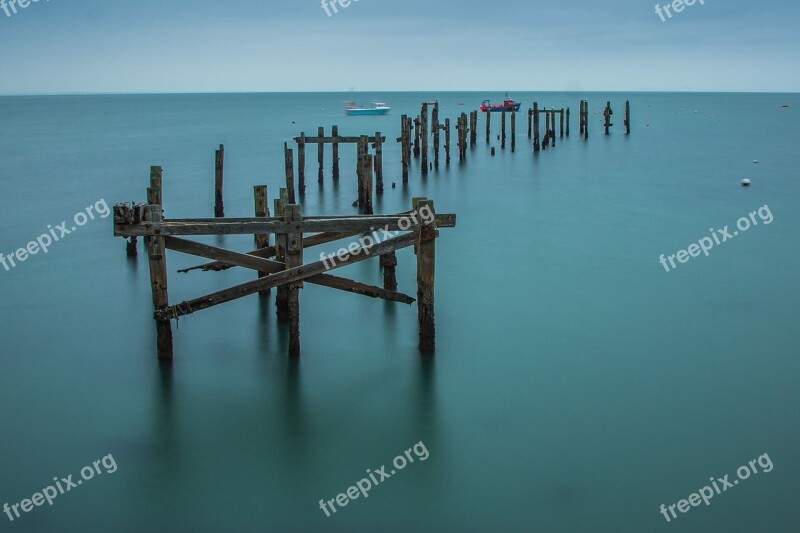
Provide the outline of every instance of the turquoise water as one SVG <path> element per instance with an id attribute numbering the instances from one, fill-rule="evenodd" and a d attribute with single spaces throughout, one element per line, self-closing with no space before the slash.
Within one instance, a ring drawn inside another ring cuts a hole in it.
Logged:
<path id="1" fill-rule="evenodd" d="M 797 94 L 530 93 L 512 97 L 573 110 L 571 137 L 534 157 L 519 116 L 517 153 L 499 149 L 499 115 L 492 116 L 494 157 L 490 157 L 480 116 L 478 144 L 459 165 L 453 136 L 453 162 L 422 178 L 415 159 L 407 187 L 401 184 L 399 145 L 388 141 L 384 154 L 386 193 L 376 200 L 376 213 L 408 210 L 413 196 L 433 198 L 437 212 L 458 214 L 458 227 L 442 230 L 437 246 L 436 357 L 419 356 L 415 306 L 387 303 L 307 284 L 301 292 L 302 359 L 288 361 L 286 331 L 275 319 L 273 301 L 250 297 L 184 318 L 175 330 L 175 360 L 171 368 L 157 363 L 147 262 L 126 259 L 123 240 L 112 236 L 111 218 L 97 218 L 8 272 L 0 266 L 0 408 L 0 504 L 17 502 L 110 453 L 119 466 L 11 522 L 1 513 L 2 531 L 791 531 L 800 517 L 794 503 L 800 472 L 797 374 L 800 198 L 796 144 L 800 134 Z M 355 95 L 355 100 L 383 99 L 394 109 L 385 117 L 345 117 L 341 105 L 351 94 L 307 94 L 27 97 L 0 98 L 0 251 L 6 256 L 91 204 L 144 200 L 151 165 L 163 165 L 167 217 L 212 217 L 214 148 L 226 144 L 225 205 L 228 217 L 252 216 L 252 185 L 268 184 L 271 203 L 283 179 L 283 141 L 336 124 L 346 136 L 381 132 L 394 142 L 402 113 L 417 115 L 421 102 L 439 98 L 442 121 L 503 94 L 413 93 Z M 317 186 L 315 149 L 309 150 L 304 214 L 356 214 L 355 148 L 342 146 L 340 183 L 330 180 L 330 150 L 326 152 L 326 182 Z M 674 503 L 767 452 L 775 469 L 760 473 L 667 524 L 658 507 Z M 249 272 L 175 274 L 197 260 L 169 252 L 170 298 L 175 303 L 254 278 Z M 319 499 L 329 500 L 420 441 L 430 453 L 328 518 L 319 507 Z M 766 205 L 774 217 L 667 273 L 657 261 Z M 415 296 L 415 262 L 412 250 L 399 252 L 399 289 Z M 337 273 L 379 285 L 378 264 L 366 261 Z M 585 96 L 592 110 L 589 141 L 578 137 L 577 108 Z M 252 247 L 252 236 L 204 239 L 242 252 Z M 612 135 L 602 135 L 602 107 L 610 99 L 615 109 Z M 622 116 L 626 97 L 632 105 L 632 136 L 623 135 Z"/>

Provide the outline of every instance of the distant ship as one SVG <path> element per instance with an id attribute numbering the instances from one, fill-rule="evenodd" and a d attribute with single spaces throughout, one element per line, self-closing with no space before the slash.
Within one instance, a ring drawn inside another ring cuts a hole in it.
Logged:
<path id="1" fill-rule="evenodd" d="M 509 98 L 506 92 L 506 97 L 502 104 L 491 104 L 489 100 L 484 100 L 481 106 L 480 105 L 480 110 L 484 112 L 488 111 L 492 112 L 515 111 L 519 111 L 521 106 L 521 102 L 516 102 L 512 99 Z"/>
<path id="2" fill-rule="evenodd" d="M 373 101 L 370 107 L 360 107 L 354 102 L 347 102 L 345 110 L 347 115 L 382 115 L 387 114 L 390 110 L 392 108 L 385 103 L 378 101 Z"/>

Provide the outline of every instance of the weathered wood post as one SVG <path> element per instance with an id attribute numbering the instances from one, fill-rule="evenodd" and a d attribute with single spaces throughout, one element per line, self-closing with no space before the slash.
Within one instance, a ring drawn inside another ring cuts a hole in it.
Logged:
<path id="1" fill-rule="evenodd" d="M 284 143 L 285 157 L 285 168 L 286 186 L 288 197 L 288 203 L 295 203 L 296 199 L 294 177 L 293 150 L 288 147 L 288 143 Z"/>
<path id="2" fill-rule="evenodd" d="M 276 298 L 275 302 L 278 320 L 283 321 L 288 320 L 289 316 L 289 289 L 287 284 L 277 286 L 276 293 Z M 287 236 L 285 233 L 275 233 L 276 261 L 286 264 L 287 260 L 286 258 Z M 286 207 L 288 203 L 288 191 L 284 188 L 280 188 L 280 198 L 274 201 L 275 213 L 275 218 L 284 218 L 286 215 Z"/>
<path id="3" fill-rule="evenodd" d="M 411 134 L 413 127 L 413 122 L 410 116 L 407 120 L 406 127 L 408 143 L 407 146 L 407 162 L 408 160 L 410 165 L 410 162 L 412 153 L 411 150 L 412 149 Z"/>
<path id="4" fill-rule="evenodd" d="M 421 163 L 423 175 L 427 175 L 428 171 L 428 104 L 423 102 L 421 113 L 421 129 L 420 133 L 421 137 L 421 148 L 422 158 Z"/>
<path id="5" fill-rule="evenodd" d="M 555 148 L 556 142 L 556 113 L 555 109 L 550 111 L 551 119 L 551 133 L 550 131 L 551 146 Z"/>
<path id="6" fill-rule="evenodd" d="M 362 135 L 359 139 L 357 147 L 357 166 L 356 170 L 358 189 L 358 207 L 364 207 L 366 203 L 366 191 L 364 187 L 364 178 L 363 174 L 364 168 L 364 159 L 366 158 L 368 151 L 368 137 Z"/>
<path id="7" fill-rule="evenodd" d="M 584 119 L 584 101 L 582 100 L 580 101 L 579 112 L 579 135 L 583 135 L 584 133 L 584 126 L 585 128 Z"/>
<path id="8" fill-rule="evenodd" d="M 506 111 L 502 111 L 501 118 L 501 149 L 505 149 L 506 139 Z"/>
<path id="9" fill-rule="evenodd" d="M 373 157 L 368 154 L 363 157 L 363 166 L 361 174 L 363 181 L 363 187 L 365 199 L 364 203 L 365 213 L 370 215 L 373 214 Z"/>
<path id="10" fill-rule="evenodd" d="M 450 138 L 451 140 L 450 123 L 450 119 L 446 117 L 445 122 L 445 146 L 446 166 L 450 165 L 451 158 L 450 153 L 451 145 Z"/>
<path id="11" fill-rule="evenodd" d="M 491 115 L 490 114 L 490 110 L 487 109 L 486 114 L 486 143 L 489 144 L 490 142 L 490 125 L 491 121 L 490 119 Z"/>
<path id="12" fill-rule="evenodd" d="M 215 217 L 219 218 L 224 217 L 223 186 L 224 162 L 224 145 L 220 144 L 219 148 L 215 153 Z"/>
<path id="13" fill-rule="evenodd" d="M 569 106 L 566 110 L 566 136 L 569 137 L 570 131 L 570 111 Z"/>
<path id="14" fill-rule="evenodd" d="M 324 143 L 319 141 L 318 145 L 318 183 L 323 183 L 324 179 Z M 323 138 L 325 134 L 324 127 L 318 127 L 318 137 Z M 300 192 L 304 192 L 302 188 Z"/>
<path id="15" fill-rule="evenodd" d="M 297 165 L 298 169 L 298 179 L 300 192 L 302 195 L 305 191 L 305 181 L 306 173 L 305 169 L 306 165 L 306 157 L 305 153 L 306 149 L 306 137 L 304 132 L 301 132 L 298 142 L 297 150 L 298 149 L 297 157 L 298 159 Z"/>
<path id="16" fill-rule="evenodd" d="M 470 123 L 469 127 L 470 135 L 470 146 L 473 147 L 476 145 L 477 139 L 477 129 L 478 115 L 478 111 L 470 111 Z"/>
<path id="17" fill-rule="evenodd" d="M 165 310 L 169 305 L 165 241 L 164 237 L 155 236 L 146 238 L 148 253 L 153 305 L 156 312 Z M 163 317 L 156 317 L 156 325 L 158 358 L 164 360 L 171 360 L 173 356 L 173 343 L 170 319 Z M 144 214 L 143 219 L 148 222 L 159 223 L 163 221 L 162 206 L 155 204 L 144 205 Z"/>
<path id="18" fill-rule="evenodd" d="M 533 123 L 534 127 L 533 140 L 533 148 L 535 153 L 540 151 L 540 138 L 539 115 L 540 115 L 537 102 L 534 102 L 532 111 L 533 115 Z"/>
<path id="19" fill-rule="evenodd" d="M 589 107 L 588 100 L 584 100 L 584 139 L 588 139 L 589 134 L 588 130 L 589 116 Z"/>
<path id="20" fill-rule="evenodd" d="M 264 218 L 269 217 L 268 198 L 268 188 L 265 184 L 260 186 L 254 186 L 254 205 L 255 217 L 259 218 Z M 261 249 L 269 247 L 270 238 L 269 233 L 254 234 L 256 249 Z M 270 294 L 270 288 L 259 292 L 260 295 L 265 296 Z M 261 278 L 268 275 L 260 271 L 257 278 Z"/>
<path id="21" fill-rule="evenodd" d="M 300 321 L 299 298 L 299 289 L 303 288 L 303 281 L 295 281 L 288 284 L 289 340 L 289 357 L 300 357 Z M 303 263 L 303 232 L 291 232 L 286 237 L 286 269 L 301 267 Z M 303 218 L 301 205 L 289 204 L 286 209 L 284 221 L 291 223 L 302 223 Z"/>
<path id="22" fill-rule="evenodd" d="M 397 291 L 397 285 L 396 268 L 398 263 L 395 251 L 385 254 L 380 256 L 380 265 L 383 271 L 383 286 L 386 290 Z"/>
<path id="23" fill-rule="evenodd" d="M 402 180 L 404 184 L 408 181 L 409 167 L 409 159 L 408 146 L 409 142 L 408 119 L 406 115 L 402 115 L 401 120 L 401 151 L 402 173 Z"/>
<path id="24" fill-rule="evenodd" d="M 375 137 L 376 138 L 375 145 L 374 168 L 375 172 L 376 188 L 377 194 L 383 194 L 384 190 L 382 156 L 382 144 L 383 144 L 381 132 L 376 132 Z"/>
<path id="25" fill-rule="evenodd" d="M 560 135 L 559 135 L 562 139 L 564 136 L 564 110 L 562 107 L 559 112 L 559 119 Z"/>
<path id="26" fill-rule="evenodd" d="M 151 166 L 150 175 L 150 186 L 147 190 L 147 203 L 150 204 L 162 206 L 163 211 L 162 186 L 162 168 L 159 166 Z M 138 254 L 138 237 L 132 235 L 128 240 L 126 248 L 128 257 L 136 257 Z"/>
<path id="27" fill-rule="evenodd" d="M 420 154 L 420 139 L 421 121 L 419 117 L 414 118 L 414 133 L 415 137 L 414 146 L 414 158 L 419 158 Z"/>
<path id="28" fill-rule="evenodd" d="M 339 143 L 334 140 L 332 144 L 332 149 L 333 165 L 332 174 L 333 180 L 338 180 L 340 176 L 339 161 Z M 334 139 L 338 138 L 339 134 L 338 126 L 334 125 L 332 128 L 332 135 Z"/>
<path id="29" fill-rule="evenodd" d="M 631 127 L 630 120 L 630 105 L 629 100 L 626 100 L 625 109 L 625 118 L 626 134 L 630 134 Z"/>
<path id="30" fill-rule="evenodd" d="M 422 224 L 422 228 L 417 235 L 415 250 L 417 257 L 417 279 L 418 287 L 417 296 L 419 331 L 419 350 L 424 353 L 432 353 L 435 349 L 435 312 L 434 308 L 435 258 L 435 241 L 437 234 L 434 218 L 435 214 L 433 202 L 424 198 L 414 198 L 413 203 L 413 209 Z"/>
<path id="31" fill-rule="evenodd" d="M 511 130 L 511 149 L 512 153 L 515 152 L 516 137 L 515 133 L 516 127 L 516 121 L 515 117 L 516 113 L 513 109 L 511 112 L 511 122 L 510 126 Z"/>
<path id="32" fill-rule="evenodd" d="M 532 117 L 533 111 L 530 107 L 527 112 L 527 138 L 530 139 L 532 138 Z"/>
<path id="33" fill-rule="evenodd" d="M 439 165 L 440 132 L 439 115 L 439 106 L 438 101 L 436 101 L 433 108 L 432 115 L 433 146 L 434 148 L 434 165 L 437 169 Z"/>

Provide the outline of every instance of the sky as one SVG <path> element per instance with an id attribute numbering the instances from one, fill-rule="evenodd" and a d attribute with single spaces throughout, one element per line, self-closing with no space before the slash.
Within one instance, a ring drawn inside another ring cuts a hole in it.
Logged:
<path id="1" fill-rule="evenodd" d="M 654 6 L 667 0 L 502 0 L 353 0 L 348 6 L 324 9 L 320 0 L 39 0 L 13 12 L 8 0 L 0 0 L 0 94 L 203 92 L 390 91 L 434 90 L 447 91 L 495 90 L 586 91 L 755 91 L 800 92 L 800 31 L 800 4 L 794 0 L 699 0 L 662 21 Z"/>

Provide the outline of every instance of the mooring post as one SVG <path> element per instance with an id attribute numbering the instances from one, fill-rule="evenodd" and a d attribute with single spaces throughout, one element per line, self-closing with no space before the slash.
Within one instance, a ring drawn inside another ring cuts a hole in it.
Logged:
<path id="1" fill-rule="evenodd" d="M 423 102 L 421 113 L 421 146 L 422 158 L 421 163 L 423 175 L 427 175 L 428 171 L 428 104 Z"/>
<path id="2" fill-rule="evenodd" d="M 470 123 L 469 127 L 470 139 L 470 146 L 473 147 L 476 145 L 477 139 L 477 129 L 478 115 L 478 111 L 470 111 Z"/>
<path id="3" fill-rule="evenodd" d="M 224 145 L 220 144 L 219 148 L 215 154 L 215 217 L 219 218 L 224 217 L 223 190 L 224 155 Z"/>
<path id="4" fill-rule="evenodd" d="M 534 101 L 533 106 L 533 119 L 534 129 L 533 146 L 534 152 L 540 152 L 540 135 L 539 118 L 539 114 L 538 103 Z"/>
<path id="5" fill-rule="evenodd" d="M 164 237 L 155 236 L 146 238 L 148 253 L 153 305 L 156 312 L 165 310 L 169 305 L 167 269 L 166 260 L 166 251 Z M 157 346 L 158 358 L 164 360 L 171 360 L 173 356 L 173 345 L 170 319 L 156 318 Z M 144 220 L 148 222 L 159 223 L 163 220 L 162 206 L 155 204 L 149 204 L 144 207 Z"/>
<path id="6" fill-rule="evenodd" d="M 566 110 L 566 136 L 569 137 L 570 129 L 570 111 L 569 106 Z"/>
<path id="7" fill-rule="evenodd" d="M 407 156 L 406 158 L 410 166 L 410 162 L 412 154 L 412 145 L 411 138 L 413 126 L 413 120 L 409 117 L 406 122 L 407 144 Z"/>
<path id="8" fill-rule="evenodd" d="M 450 123 L 450 119 L 446 117 L 445 122 L 445 146 L 446 166 L 450 165 L 451 158 L 450 153 L 451 145 L 450 138 L 451 140 Z"/>
<path id="9" fill-rule="evenodd" d="M 147 190 L 147 203 L 150 204 L 162 206 L 162 215 L 163 217 L 162 186 L 162 168 L 159 166 L 151 166 L 150 173 L 150 186 Z M 138 237 L 132 235 L 127 242 L 127 255 L 130 257 L 136 257 L 138 254 Z"/>
<path id="10" fill-rule="evenodd" d="M 264 218 L 269 217 L 268 198 L 268 188 L 265 184 L 260 186 L 254 186 L 254 205 L 255 217 L 260 218 Z M 256 249 L 261 249 L 269 247 L 270 238 L 269 233 L 254 234 Z M 260 291 L 259 295 L 265 296 L 270 294 L 270 289 Z M 266 274 L 262 272 L 258 272 L 258 278 L 263 278 Z"/>
<path id="11" fill-rule="evenodd" d="M 297 164 L 298 168 L 298 173 L 299 189 L 301 194 L 304 194 L 305 190 L 305 180 L 306 174 L 305 170 L 306 162 L 306 157 L 305 153 L 306 149 L 306 137 L 304 132 L 301 132 L 297 145 L 298 153 L 297 151 L 298 160 Z"/>
<path id="12" fill-rule="evenodd" d="M 533 110 L 529 108 L 527 112 L 527 138 L 530 139 L 532 138 L 532 116 Z"/>
<path id="13" fill-rule="evenodd" d="M 299 291 L 303 286 L 303 281 L 295 281 L 288 284 L 289 340 L 289 357 L 300 357 L 300 324 Z M 286 235 L 286 269 L 299 267 L 303 265 L 303 232 L 293 232 Z M 301 224 L 303 220 L 302 205 L 289 204 L 286 208 L 284 220 L 289 223 Z"/>
<path id="14" fill-rule="evenodd" d="M 376 132 L 375 137 L 376 137 L 375 146 L 374 166 L 376 185 L 376 194 L 383 194 L 384 190 L 383 177 L 382 152 L 382 139 L 381 132 Z"/>
<path id="15" fill-rule="evenodd" d="M 626 100 L 625 109 L 625 118 L 626 134 L 630 134 L 631 127 L 630 120 L 630 105 L 629 100 Z"/>
<path id="16" fill-rule="evenodd" d="M 604 125 L 605 129 L 605 134 L 607 135 L 609 134 L 609 130 L 611 125 L 610 118 L 613 113 L 611 109 L 610 101 L 609 101 L 604 111 L 604 115 L 605 121 Z"/>
<path id="17" fill-rule="evenodd" d="M 408 150 L 409 136 L 409 132 L 407 128 L 408 124 L 408 119 L 406 115 L 401 115 L 401 151 L 402 173 L 402 180 L 404 184 L 408 181 L 409 165 L 409 155 Z"/>
<path id="18" fill-rule="evenodd" d="M 358 189 L 358 207 L 364 207 L 366 202 L 365 196 L 366 192 L 364 186 L 364 178 L 363 174 L 364 170 L 364 160 L 368 152 L 368 137 L 363 135 L 359 138 L 357 152 L 357 169 L 356 169 Z"/>
<path id="19" fill-rule="evenodd" d="M 332 171 L 333 179 L 334 181 L 339 179 L 339 143 L 334 140 L 332 144 L 333 169 Z M 332 128 L 332 135 L 334 139 L 338 138 L 339 134 L 338 126 L 334 125 Z"/>
<path id="20" fill-rule="evenodd" d="M 373 215 L 373 156 L 366 154 L 363 159 L 363 166 L 361 174 L 362 175 L 364 196 L 364 204 L 365 214 Z"/>
<path id="21" fill-rule="evenodd" d="M 284 321 L 289 318 L 289 289 L 287 284 L 277 286 L 276 293 L 276 298 L 275 302 L 278 320 Z M 286 264 L 286 260 L 287 235 L 283 233 L 275 233 L 276 261 Z M 275 213 L 275 218 L 285 218 L 286 214 L 286 207 L 288 204 L 288 191 L 284 188 L 280 188 L 280 197 L 274 201 Z"/>
<path id="22" fill-rule="evenodd" d="M 583 135 L 584 133 L 584 101 L 582 100 L 580 101 L 579 110 L 579 135 Z"/>
<path id="23" fill-rule="evenodd" d="M 420 137 L 421 121 L 419 116 L 414 118 L 414 133 L 415 137 L 414 144 L 414 158 L 419 158 L 420 154 Z"/>
<path id="24" fill-rule="evenodd" d="M 324 179 L 324 143 L 319 141 L 318 146 L 318 183 L 323 183 Z M 318 136 L 320 139 L 324 137 L 325 133 L 324 131 L 324 127 L 318 127 Z"/>
<path id="25" fill-rule="evenodd" d="M 515 136 L 516 125 L 516 121 L 515 117 L 516 113 L 513 109 L 511 112 L 511 149 L 512 153 L 515 152 L 516 134 Z"/>
<path id="26" fill-rule="evenodd" d="M 490 121 L 491 114 L 490 116 L 490 112 L 487 108 L 486 115 L 486 143 L 489 144 L 490 142 L 490 125 L 491 119 Z"/>
<path id="27" fill-rule="evenodd" d="M 551 142 L 551 146 L 555 148 L 556 142 L 556 129 L 555 131 L 556 125 L 556 111 L 552 109 L 550 113 L 551 115 L 551 130 L 550 134 Z"/>
<path id="28" fill-rule="evenodd" d="M 560 135 L 559 135 L 562 139 L 564 136 L 564 110 L 562 107 L 559 112 L 559 117 Z"/>
<path id="29" fill-rule="evenodd" d="M 433 202 L 424 198 L 413 198 L 413 209 L 417 216 L 423 211 L 427 211 L 424 221 L 420 216 L 420 221 L 423 225 L 417 236 L 415 250 L 417 258 L 417 279 L 418 287 L 417 296 L 419 331 L 419 350 L 424 353 L 432 353 L 435 349 L 435 316 L 434 307 L 435 257 L 435 241 L 437 234 L 434 217 L 435 213 Z"/>
<path id="30" fill-rule="evenodd" d="M 433 108 L 432 115 L 433 146 L 434 148 L 434 165 L 437 169 L 439 165 L 440 132 L 439 115 L 439 106 L 438 101 L 436 101 Z"/>

